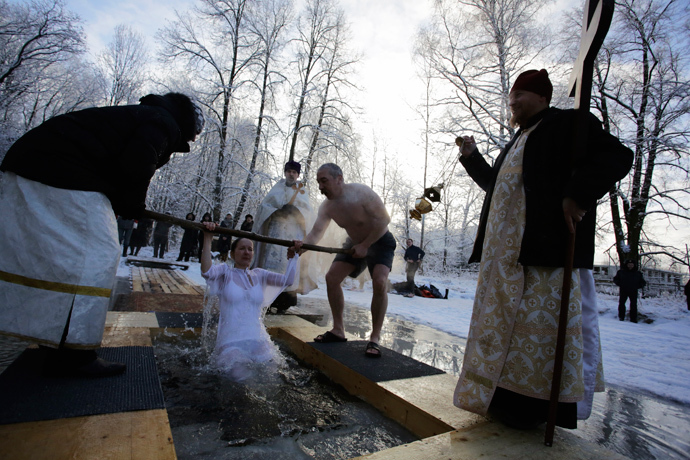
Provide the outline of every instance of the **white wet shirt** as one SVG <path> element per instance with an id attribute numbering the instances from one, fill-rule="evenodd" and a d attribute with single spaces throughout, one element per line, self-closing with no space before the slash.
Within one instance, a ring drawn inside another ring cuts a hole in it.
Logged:
<path id="1" fill-rule="evenodd" d="M 235 269 L 224 263 L 214 265 L 202 276 L 206 279 L 210 295 L 219 296 L 220 314 L 214 355 L 217 365 L 229 368 L 240 362 L 263 362 L 272 359 L 277 352 L 262 322 L 265 310 L 285 288 L 293 284 L 299 269 L 299 256 L 295 255 L 288 263 L 285 275 L 261 269 Z"/>

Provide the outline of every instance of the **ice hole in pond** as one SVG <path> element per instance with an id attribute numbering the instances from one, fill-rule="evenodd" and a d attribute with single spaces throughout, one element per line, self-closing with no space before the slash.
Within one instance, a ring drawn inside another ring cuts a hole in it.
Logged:
<path id="1" fill-rule="evenodd" d="M 289 352 L 287 346 L 273 339 L 280 352 L 279 361 L 254 365 L 248 378 L 238 382 L 225 371 L 215 368 L 209 360 L 216 334 L 212 327 L 209 331 L 206 313 L 203 333 L 189 329 L 180 334 L 163 331 L 152 337 L 176 451 L 178 458 L 255 459 L 277 458 L 282 459 L 349 459 L 415 441 L 417 437 L 358 398 L 349 394 L 318 371 L 303 365 Z"/>

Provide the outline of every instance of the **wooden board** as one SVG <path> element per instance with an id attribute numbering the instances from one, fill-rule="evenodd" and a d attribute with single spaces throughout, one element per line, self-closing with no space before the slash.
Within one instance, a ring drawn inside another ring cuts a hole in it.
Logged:
<path id="1" fill-rule="evenodd" d="M 566 430 L 557 429 L 553 447 L 545 447 L 544 442 L 544 429 L 525 431 L 510 429 L 498 423 L 485 422 L 463 430 L 454 431 L 353 459 L 362 460 L 463 460 L 490 459 L 533 460 L 623 460 L 627 458 L 591 443 Z"/>
<path id="2" fill-rule="evenodd" d="M 132 285 L 133 292 L 142 292 L 168 294 L 183 294 L 204 295 L 204 287 L 196 284 L 181 272 L 177 270 L 143 267 L 135 267 L 131 267 Z"/>
<path id="3" fill-rule="evenodd" d="M 150 460 L 172 460 L 177 459 L 167 413 L 164 409 L 147 411 L 139 411 L 7 425 L 0 425 L 0 457 L 4 460 L 63 460 L 71 459 Z"/>

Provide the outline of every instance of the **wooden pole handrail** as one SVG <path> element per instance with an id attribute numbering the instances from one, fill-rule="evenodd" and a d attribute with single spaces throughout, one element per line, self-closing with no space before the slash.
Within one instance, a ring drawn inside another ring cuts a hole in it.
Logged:
<path id="1" fill-rule="evenodd" d="M 257 234 L 256 233 L 222 227 L 218 227 L 211 233 L 224 234 L 229 235 L 282 246 L 289 247 L 293 246 L 293 241 L 280 239 Z M 170 223 L 185 228 L 189 228 L 204 231 L 208 231 L 203 224 L 148 210 L 143 211 L 143 217 L 149 218 L 161 222 Z M 337 253 L 350 254 L 352 249 L 326 247 L 310 244 L 303 244 L 302 249 L 313 251 L 328 253 Z"/>

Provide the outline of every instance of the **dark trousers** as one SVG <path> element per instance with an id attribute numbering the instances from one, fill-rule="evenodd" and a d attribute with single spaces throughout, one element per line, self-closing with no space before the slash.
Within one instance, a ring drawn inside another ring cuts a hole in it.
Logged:
<path id="1" fill-rule="evenodd" d="M 180 252 L 177 261 L 182 261 L 189 262 L 191 257 L 193 256 L 193 250 L 186 250 L 182 248 L 181 247 Z"/>
<path id="2" fill-rule="evenodd" d="M 406 265 L 407 288 L 410 292 L 414 292 L 416 286 L 414 278 L 417 270 L 419 266 L 419 263 L 413 262 L 414 263 L 407 262 Z"/>
<path id="3" fill-rule="evenodd" d="M 629 294 L 621 291 L 619 299 L 619 304 L 618 308 L 619 318 L 622 322 L 625 318 L 626 308 L 626 301 L 630 298 L 630 321 L 636 323 L 637 323 L 637 291 L 633 294 Z"/>
<path id="4" fill-rule="evenodd" d="M 118 231 L 120 244 L 124 245 L 123 246 L 123 250 L 122 255 L 123 257 L 127 256 L 127 249 L 129 245 L 133 230 L 132 228 L 124 229 L 119 228 Z"/>
<path id="5" fill-rule="evenodd" d="M 549 400 L 544 400 L 522 395 L 497 386 L 488 410 L 489 415 L 515 428 L 524 428 L 530 425 L 537 425 L 547 421 L 549 413 Z M 557 409 L 556 425 L 568 429 L 577 429 L 577 406 L 575 402 L 558 402 Z"/>
<path id="6" fill-rule="evenodd" d="M 153 247 L 154 251 L 153 256 L 156 258 L 163 258 L 165 251 L 167 247 L 168 238 L 158 237 L 154 236 L 153 243 Z"/>
<path id="7" fill-rule="evenodd" d="M 65 348 L 66 347 L 55 348 L 39 345 L 39 349 L 42 350 L 45 362 L 45 366 L 48 368 L 73 368 L 80 367 L 93 361 L 98 358 L 96 351 L 92 349 L 88 350 Z"/>

